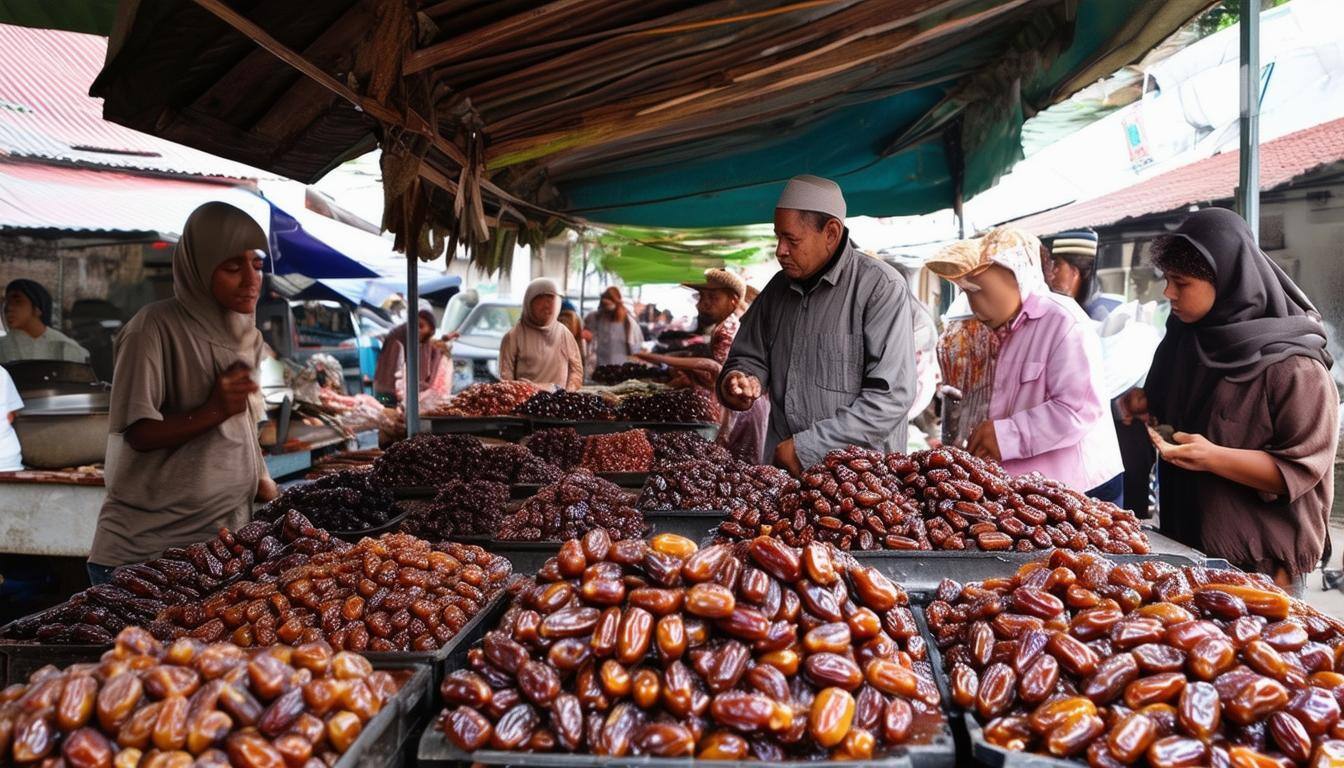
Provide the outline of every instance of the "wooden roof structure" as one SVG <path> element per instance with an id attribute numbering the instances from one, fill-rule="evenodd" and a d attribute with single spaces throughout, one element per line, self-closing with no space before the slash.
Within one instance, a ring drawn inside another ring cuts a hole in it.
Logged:
<path id="1" fill-rule="evenodd" d="M 1020 156 L 1019 131 L 1025 117 L 1138 57 L 1209 4 L 1208 0 L 756 0 L 304 0 L 121 0 L 105 68 L 92 88 L 113 121 L 308 183 L 342 162 L 378 146 L 382 149 L 387 227 L 409 253 L 430 259 L 461 242 L 473 248 L 481 266 L 498 265 L 516 241 L 536 242 L 582 220 L 665 226 L 715 226 L 766 221 L 780 182 L 797 173 L 832 175 L 845 187 L 851 212 L 891 215 L 941 209 L 987 187 Z"/>

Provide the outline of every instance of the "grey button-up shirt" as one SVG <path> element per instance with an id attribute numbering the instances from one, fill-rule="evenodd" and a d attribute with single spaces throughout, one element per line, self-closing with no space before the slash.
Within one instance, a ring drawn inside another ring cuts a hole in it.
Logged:
<path id="1" fill-rule="evenodd" d="M 907 443 L 907 417 L 916 389 L 911 297 L 903 277 L 893 266 L 859 253 L 848 240 L 843 251 L 809 293 L 781 272 L 772 279 L 745 315 L 718 383 L 732 370 L 758 377 L 770 397 L 771 411 L 765 458 L 769 462 L 778 444 L 792 436 L 798 459 L 804 468 L 821 460 L 827 452 L 853 444 L 883 451 L 905 451 Z"/>

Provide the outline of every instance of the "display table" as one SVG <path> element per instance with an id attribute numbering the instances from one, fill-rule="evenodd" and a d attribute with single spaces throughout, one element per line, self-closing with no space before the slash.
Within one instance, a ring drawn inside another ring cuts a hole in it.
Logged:
<path id="1" fill-rule="evenodd" d="M 0 554 L 87 557 L 105 495 L 102 476 L 88 473 L 20 471 L 0 474 Z"/>

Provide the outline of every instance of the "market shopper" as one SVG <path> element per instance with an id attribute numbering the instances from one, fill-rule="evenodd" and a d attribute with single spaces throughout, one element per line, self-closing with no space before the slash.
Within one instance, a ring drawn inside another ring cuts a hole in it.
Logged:
<path id="1" fill-rule="evenodd" d="M 1100 391 L 1100 342 L 1076 302 L 1047 290 L 1041 274 L 1039 241 L 1033 236 L 1002 227 L 989 232 L 976 247 L 945 249 L 926 263 L 931 271 L 957 284 L 965 292 L 975 318 L 992 330 L 998 347 L 993 359 L 987 417 L 971 430 L 966 449 L 979 456 L 1001 462 L 1006 470 L 1017 475 L 1035 471 L 1094 497 L 1119 504 L 1123 501 L 1122 463 L 1108 406 Z"/>
<path id="2" fill-rule="evenodd" d="M 455 332 L 446 337 L 444 343 L 436 343 L 434 339 L 436 324 L 432 310 L 425 306 L 418 310 L 416 321 L 418 337 L 417 349 L 419 392 L 422 396 L 427 393 L 440 397 L 446 396 L 451 391 L 451 366 L 446 363 L 448 357 L 446 343 L 457 336 Z M 385 337 L 376 363 L 373 385 L 374 395 L 387 406 L 395 406 L 404 398 L 408 321 L 392 328 Z"/>
<path id="3" fill-rule="evenodd" d="M 7 285 L 4 295 L 4 318 L 6 333 L 0 340 L 0 364 L 24 360 L 53 360 L 82 363 L 89 361 L 89 352 L 72 339 L 49 325 L 53 318 L 53 303 L 51 295 L 40 283 L 26 279 L 15 279 Z"/>
<path id="4" fill-rule="evenodd" d="M 258 441 L 257 423 L 264 418 L 264 405 L 253 376 L 263 349 L 254 314 L 260 291 L 266 234 L 247 213 L 219 201 L 197 207 L 188 219 L 173 255 L 173 298 L 147 305 L 128 322 L 116 339 L 105 472 L 106 491 L 88 561 L 89 578 L 96 584 L 107 580 L 112 567 L 147 560 L 169 548 L 209 540 L 222 527 L 235 528 L 247 522 L 253 501 L 268 501 L 279 494 L 268 476 Z"/>
<path id="5" fill-rule="evenodd" d="M 0 471 L 17 471 L 23 469 L 21 446 L 13 426 L 18 411 L 23 408 L 24 404 L 7 370 L 0 365 Z"/>
<path id="6" fill-rule="evenodd" d="M 1047 238 L 1044 244 L 1050 255 L 1049 267 L 1045 270 L 1050 288 L 1056 292 L 1074 299 L 1091 319 L 1102 322 L 1121 302 L 1120 298 L 1102 293 L 1097 273 L 1098 234 L 1090 228 L 1057 233 Z"/>
<path id="7" fill-rule="evenodd" d="M 802 175 L 789 180 L 775 209 L 776 256 L 781 267 L 746 313 L 716 388 L 725 406 L 742 412 L 768 394 L 771 410 L 765 456 L 795 473 L 821 460 L 827 452 L 854 444 L 885 451 L 906 449 L 907 417 L 916 388 L 910 295 L 902 275 L 885 262 L 858 253 L 843 222 L 847 208 L 840 188 L 831 180 Z"/>
<path id="8" fill-rule="evenodd" d="M 561 295 L 555 282 L 548 278 L 539 278 L 532 281 L 526 289 L 523 302 L 523 312 L 517 324 L 502 339 L 499 356 L 500 378 L 504 380 L 524 380 L 540 385 L 577 391 L 582 386 L 584 369 L 577 341 L 571 331 L 558 321 L 561 304 Z"/>
<path id="9" fill-rule="evenodd" d="M 643 342 L 643 333 L 636 319 L 626 308 L 620 290 L 614 286 L 610 286 L 602 293 L 598 309 L 588 315 L 584 324 L 587 339 L 593 350 L 595 366 L 619 365 L 641 350 Z"/>
<path id="10" fill-rule="evenodd" d="M 1174 233 L 1157 238 L 1152 245 L 1152 264 L 1165 275 L 1171 314 L 1144 386 L 1122 398 L 1126 417 L 1141 421 L 1152 419 L 1176 430 L 1169 439 L 1154 433 L 1159 456 L 1160 523 L 1163 534 L 1243 568 L 1263 573 L 1300 594 L 1304 576 L 1315 568 L 1327 546 L 1327 522 L 1333 499 L 1333 467 L 1338 439 L 1338 394 L 1328 370 L 1332 364 L 1319 314 L 1298 286 L 1261 251 L 1247 224 L 1232 211 L 1212 207 L 1190 215 Z"/>

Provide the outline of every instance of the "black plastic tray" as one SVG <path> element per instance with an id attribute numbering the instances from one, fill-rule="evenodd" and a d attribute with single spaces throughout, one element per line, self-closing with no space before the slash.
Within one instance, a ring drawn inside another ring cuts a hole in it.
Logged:
<path id="1" fill-rule="evenodd" d="M 705 542 L 711 535 L 727 514 L 725 510 L 677 510 L 663 511 L 643 510 L 645 520 L 650 523 L 657 532 L 678 534 L 699 543 Z"/>
<path id="2" fill-rule="evenodd" d="M 364 726 L 358 739 L 332 768 L 395 768 L 400 765 L 406 742 L 416 730 L 417 721 L 427 711 L 429 703 L 425 695 L 431 673 L 423 664 L 410 667 L 411 674 L 392 701 L 385 704 L 378 714 Z"/>
<path id="3" fill-rule="evenodd" d="M 901 584 L 908 591 L 915 592 L 933 590 L 943 578 L 964 583 L 1011 575 L 1024 564 L 1049 557 L 1053 550 L 1025 552 L 944 551 L 900 550 L 856 550 L 849 553 L 865 564 L 876 567 L 885 575 Z M 1153 561 L 1162 561 L 1178 566 L 1203 565 L 1207 562 L 1203 557 L 1197 560 L 1182 554 L 1112 555 L 1096 553 L 1100 556 L 1117 563 Z"/>
<path id="4" fill-rule="evenodd" d="M 111 644 L 94 645 L 46 644 L 0 641 L 0 688 L 16 682 L 25 682 L 34 671 L 50 663 L 62 668 L 71 664 L 98 660 Z M 380 652 L 366 651 L 361 653 L 378 669 L 402 668 L 419 665 L 427 667 L 432 671 L 432 679 L 429 684 L 431 694 L 443 676 L 442 662 L 480 626 L 493 623 L 506 607 L 509 597 L 506 591 L 501 589 L 495 597 L 464 625 L 461 631 L 443 646 L 432 652 L 405 651 Z"/>
<path id="5" fill-rule="evenodd" d="M 531 419 L 519 416 L 464 417 L 441 416 L 437 417 L 421 417 L 424 430 L 434 434 L 460 434 L 489 437 L 511 440 L 519 439 L 531 432 Z"/>
<path id="6" fill-rule="evenodd" d="M 344 531 L 328 530 L 331 535 L 350 543 L 356 543 L 362 539 L 368 537 L 372 538 L 387 533 L 397 531 L 407 516 L 409 511 L 403 510 L 400 514 L 383 524 L 356 531 Z"/>
<path id="7" fill-rule="evenodd" d="M 418 764 L 425 768 L 454 768 L 476 764 L 536 768 L 667 768 L 692 768 L 696 766 L 713 766 L 717 768 L 763 768 L 767 764 L 758 760 L 728 761 L 701 761 L 690 758 L 661 758 L 648 756 L 605 757 L 589 754 L 534 753 L 485 750 L 465 754 L 454 745 L 436 728 L 425 728 L 419 744 Z M 929 744 L 896 747 L 882 758 L 859 761 L 786 761 L 768 764 L 797 768 L 808 765 L 823 765 L 827 768 L 949 768 L 958 764 L 953 735 L 949 723 L 945 721 L 942 730 Z M 448 672 L 465 667 L 469 645 L 459 647 L 446 662 Z"/>
<path id="8" fill-rule="evenodd" d="M 596 476 L 623 488 L 634 489 L 641 489 L 649 476 L 650 472 L 597 472 Z"/>
<path id="9" fill-rule="evenodd" d="M 615 420 L 596 420 L 574 421 L 556 419 L 534 418 L 530 421 L 532 430 L 569 427 L 582 435 L 609 434 L 637 429 L 643 429 L 658 432 L 683 431 L 695 431 L 708 440 L 713 441 L 717 436 L 719 428 L 718 424 L 697 422 L 658 422 Z"/>

